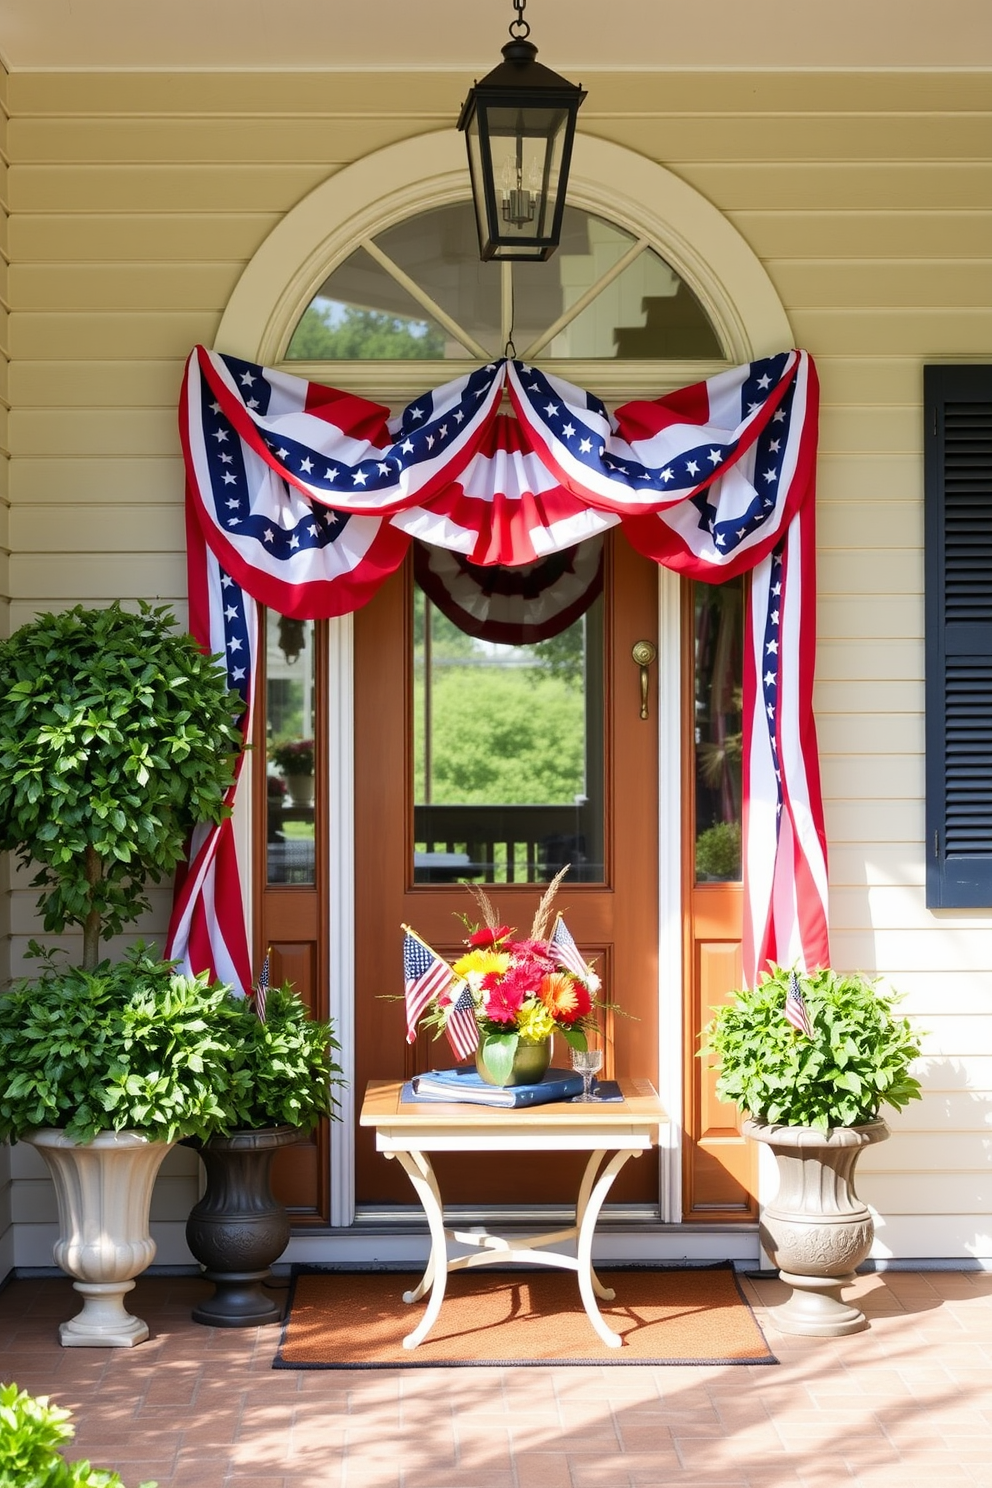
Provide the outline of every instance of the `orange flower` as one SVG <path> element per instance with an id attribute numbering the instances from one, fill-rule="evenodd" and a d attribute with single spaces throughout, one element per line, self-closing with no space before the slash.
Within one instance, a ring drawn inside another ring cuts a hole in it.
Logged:
<path id="1" fill-rule="evenodd" d="M 588 1014 L 591 1009 L 591 998 L 586 988 L 567 972 L 555 972 L 543 977 L 539 991 L 541 1000 L 555 1019 L 562 1024 L 569 1025 Z"/>

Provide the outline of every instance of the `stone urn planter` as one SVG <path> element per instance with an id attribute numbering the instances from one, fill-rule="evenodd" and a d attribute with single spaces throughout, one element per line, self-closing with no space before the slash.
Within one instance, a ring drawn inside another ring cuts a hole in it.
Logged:
<path id="1" fill-rule="evenodd" d="M 874 1234 L 873 1216 L 859 1198 L 854 1187 L 855 1166 L 864 1149 L 889 1137 L 886 1121 L 877 1119 L 860 1126 L 834 1128 L 825 1133 L 812 1127 L 795 1127 L 745 1120 L 743 1134 L 768 1145 L 776 1158 L 780 1185 L 774 1200 L 763 1209 L 760 1222 L 761 1243 L 793 1292 L 789 1300 L 771 1313 L 773 1323 L 783 1333 L 820 1337 L 835 1337 L 861 1331 L 869 1325 L 862 1311 L 841 1298 L 841 1289 L 854 1281 L 856 1268 L 869 1256 Z"/>
<path id="2" fill-rule="evenodd" d="M 71 1277 L 85 1304 L 76 1316 L 60 1325 L 60 1340 L 64 1347 L 132 1347 L 149 1337 L 148 1324 L 126 1311 L 123 1298 L 135 1285 L 134 1278 L 151 1264 L 157 1248 L 149 1233 L 149 1214 L 152 1190 L 160 1165 L 175 1143 L 154 1141 L 136 1131 L 101 1131 L 89 1143 L 77 1144 L 58 1129 L 42 1129 L 24 1134 L 22 1139 L 35 1147 L 45 1161 L 53 1180 L 58 1204 L 60 1237 L 54 1248 L 55 1263 Z"/>
<path id="3" fill-rule="evenodd" d="M 263 1285 L 270 1277 L 270 1267 L 284 1251 L 291 1235 L 286 1208 L 274 1198 L 270 1187 L 271 1162 L 278 1151 L 303 1139 L 304 1132 L 294 1126 L 283 1125 L 264 1129 L 235 1131 L 226 1136 L 215 1136 L 204 1142 L 189 1141 L 199 1153 L 206 1171 L 206 1191 L 189 1215 L 185 1234 L 190 1250 L 215 1288 L 214 1293 L 193 1309 L 192 1318 L 200 1324 L 228 1328 L 253 1327 L 282 1320 L 283 1304 L 264 1292 Z"/>

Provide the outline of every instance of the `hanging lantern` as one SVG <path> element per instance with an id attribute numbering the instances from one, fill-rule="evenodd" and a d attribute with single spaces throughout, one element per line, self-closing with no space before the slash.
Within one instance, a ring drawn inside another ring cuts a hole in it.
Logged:
<path id="1" fill-rule="evenodd" d="M 504 61 L 471 89 L 461 111 L 457 127 L 465 132 L 482 259 L 547 260 L 559 245 L 577 111 L 586 96 L 584 90 L 536 61 L 537 47 L 528 40 L 530 27 L 523 17 L 526 0 L 512 0 L 518 16 L 509 26 L 511 41 L 502 47 Z"/>

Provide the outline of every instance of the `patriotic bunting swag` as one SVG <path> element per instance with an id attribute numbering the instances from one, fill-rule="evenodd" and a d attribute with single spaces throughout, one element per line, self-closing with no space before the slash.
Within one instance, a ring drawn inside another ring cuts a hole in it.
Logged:
<path id="1" fill-rule="evenodd" d="M 620 523 L 638 551 L 691 578 L 714 583 L 751 570 L 744 683 L 744 792 L 745 978 L 752 984 L 768 960 L 810 968 L 828 964 L 825 843 L 812 706 L 815 635 L 814 473 L 817 421 L 817 380 L 809 355 L 795 350 L 749 364 L 653 401 L 632 402 L 611 415 L 596 397 L 537 368 L 514 361 L 495 361 L 416 399 L 395 419 L 379 404 L 198 347 L 188 362 L 179 415 L 186 465 L 191 630 L 205 647 L 226 657 L 230 682 L 245 698 L 245 730 L 249 728 L 258 602 L 295 619 L 320 619 L 348 613 L 363 605 L 402 561 L 413 538 L 427 545 L 420 569 L 453 610 L 475 618 L 478 635 L 500 622 L 500 585 L 486 583 L 486 568 L 515 568 L 541 597 L 534 620 L 546 633 L 598 583 L 598 559 L 572 557 L 571 550 Z M 232 828 L 229 820 L 198 833 L 176 899 L 167 952 L 196 970 L 208 969 L 246 991 L 251 981 Z M 516 417 L 497 412 L 506 389 Z"/>

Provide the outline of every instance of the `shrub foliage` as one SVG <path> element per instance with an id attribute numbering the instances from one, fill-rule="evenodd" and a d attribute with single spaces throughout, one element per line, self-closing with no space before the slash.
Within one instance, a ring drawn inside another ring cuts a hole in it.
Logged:
<path id="1" fill-rule="evenodd" d="M 879 990 L 877 982 L 860 974 L 843 974 L 827 969 L 798 976 L 812 1026 L 811 1039 L 795 1029 L 785 1017 L 785 1004 L 791 972 L 777 966 L 756 987 L 737 992 L 734 1001 L 720 1008 L 704 1033 L 703 1056 L 714 1056 L 719 1073 L 716 1089 L 720 1099 L 735 1102 L 752 1117 L 765 1122 L 821 1129 L 857 1125 L 875 1119 L 883 1102 L 898 1109 L 920 1096 L 920 1083 L 908 1073 L 911 1062 L 920 1056 L 919 1037 L 908 1020 L 893 1011 L 898 998 Z"/>
<path id="2" fill-rule="evenodd" d="M 49 961 L 41 978 L 18 980 L 0 1001 L 0 1136 L 17 1138 L 35 1127 L 63 1128 L 71 1139 L 86 1143 L 100 1130 L 139 1130 L 155 1140 L 172 1141 L 187 1135 L 207 1136 L 225 1119 L 221 1098 L 231 1079 L 230 1062 L 239 1015 L 224 984 L 183 976 L 139 947 L 114 964 L 105 960 L 93 971 L 56 967 Z"/>
<path id="3" fill-rule="evenodd" d="M 309 1129 L 335 1106 L 332 1086 L 340 1083 L 340 1070 L 331 1057 L 337 1046 L 329 1024 L 310 1019 L 303 1003 L 289 986 L 269 990 L 266 1022 L 261 1024 L 250 1001 L 232 996 L 225 984 L 181 975 L 139 946 L 118 963 L 103 962 L 93 971 L 55 967 L 49 959 L 40 979 L 18 981 L 0 1000 L 0 1139 L 20 1136 L 37 1127 L 63 1128 L 74 1141 L 87 1142 L 100 1130 L 138 1130 L 154 1140 L 205 1139 L 215 1132 L 287 1124 Z"/>
<path id="4" fill-rule="evenodd" d="M 268 990 L 265 1023 L 259 1020 L 249 1002 L 233 998 L 236 1017 L 236 1044 L 231 1053 L 230 1079 L 221 1097 L 224 1131 L 288 1124 L 310 1131 L 321 1115 L 333 1115 L 336 1102 L 332 1087 L 341 1084 L 341 1072 L 332 1055 L 339 1048 L 330 1024 L 310 1018 L 300 997 L 288 985 Z"/>
<path id="5" fill-rule="evenodd" d="M 117 1472 L 92 1467 L 87 1460 L 66 1461 L 59 1451 L 75 1434 L 70 1411 L 52 1404 L 48 1396 L 34 1397 L 12 1384 L 0 1384 L 0 1488 L 125 1488 Z M 157 1488 L 153 1482 L 147 1482 L 139 1488 Z"/>

